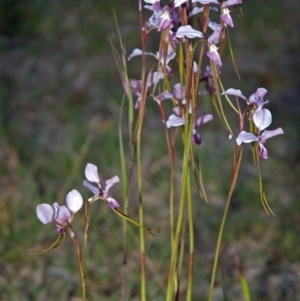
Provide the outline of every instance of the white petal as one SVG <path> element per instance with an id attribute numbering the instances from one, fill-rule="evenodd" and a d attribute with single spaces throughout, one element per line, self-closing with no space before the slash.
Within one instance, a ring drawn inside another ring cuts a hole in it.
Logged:
<path id="1" fill-rule="evenodd" d="M 89 181 L 93 182 L 100 183 L 100 179 L 98 173 L 98 168 L 94 164 L 88 163 L 86 166 L 85 173 L 86 179 Z"/>
<path id="2" fill-rule="evenodd" d="M 44 203 L 37 206 L 36 211 L 38 219 L 44 224 L 46 224 L 50 222 L 52 222 L 53 218 L 53 209 L 51 205 L 47 204 Z"/>
<path id="3" fill-rule="evenodd" d="M 79 209 L 80 210 L 83 204 L 83 199 L 81 195 L 77 190 L 74 189 L 68 193 L 66 197 L 66 202 L 67 206 L 72 213 L 76 213 Z"/>
<path id="4" fill-rule="evenodd" d="M 268 127 L 271 124 L 272 120 L 272 116 L 270 111 L 261 107 L 260 107 L 254 112 L 253 116 L 253 120 L 256 127 L 261 131 Z"/>

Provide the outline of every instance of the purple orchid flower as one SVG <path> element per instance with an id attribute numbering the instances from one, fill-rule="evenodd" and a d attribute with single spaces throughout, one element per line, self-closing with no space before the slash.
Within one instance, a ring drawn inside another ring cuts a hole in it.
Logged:
<path id="1" fill-rule="evenodd" d="M 115 209 L 119 207 L 120 207 L 119 203 L 113 198 L 109 195 L 109 190 L 114 184 L 119 182 L 119 180 L 118 176 L 115 176 L 107 180 L 106 179 L 105 185 L 106 185 L 104 189 L 102 189 L 101 184 L 100 178 L 98 174 L 98 168 L 94 164 L 88 163 L 85 170 L 85 175 L 87 180 L 82 181 L 84 186 L 85 186 L 94 193 L 94 195 L 100 196 L 103 199 L 107 201 L 108 205 L 111 209 Z"/>
<path id="2" fill-rule="evenodd" d="M 196 128 L 197 128 L 210 121 L 213 119 L 213 116 L 209 114 L 206 114 L 206 115 L 199 117 L 194 123 L 193 129 L 192 140 L 195 144 L 200 145 L 202 144 L 202 140 L 200 135 L 196 132 Z M 173 115 L 170 115 L 166 123 L 167 128 L 174 127 L 179 127 L 184 125 L 185 123 L 185 118 L 183 117 L 181 117 L 176 114 L 171 114 Z M 174 111 L 176 112 L 180 111 L 175 108 Z"/>
<path id="3" fill-rule="evenodd" d="M 218 48 L 213 44 L 209 46 L 209 50 L 206 54 L 210 59 L 212 61 L 216 63 L 216 65 L 221 66 L 222 66 L 222 62 L 220 56 L 218 52 Z"/>
<path id="4" fill-rule="evenodd" d="M 222 21 L 226 24 L 231 27 L 234 27 L 232 19 L 230 13 L 229 9 L 225 8 L 224 7 L 223 12 L 220 17 Z"/>
<path id="5" fill-rule="evenodd" d="M 249 105 L 253 106 L 254 110 L 253 117 L 253 121 L 256 127 L 261 131 L 268 127 L 271 123 L 272 121 L 272 117 L 271 112 L 267 109 L 263 108 L 264 104 L 268 103 L 270 101 L 264 101 L 263 97 L 267 92 L 268 91 L 264 88 L 258 88 L 256 92 L 251 95 L 248 100 L 245 95 L 243 95 L 241 91 L 236 89 L 231 88 L 222 93 L 222 95 L 232 95 L 245 99 L 248 105 Z"/>
<path id="6" fill-rule="evenodd" d="M 278 129 L 267 131 L 269 130 L 265 130 L 261 135 L 257 136 L 252 133 L 246 132 L 247 131 L 242 131 L 236 139 L 237 144 L 240 145 L 243 143 L 259 142 L 259 156 L 263 158 L 264 159 L 268 159 L 268 152 L 266 148 L 264 147 L 264 143 L 270 138 L 284 133 L 282 129 L 283 128 L 276 128 Z"/>
<path id="7" fill-rule="evenodd" d="M 82 207 L 83 203 L 83 199 L 81 195 L 78 191 L 74 189 L 67 194 L 66 199 L 66 206 L 60 206 L 55 202 L 52 206 L 48 204 L 44 203 L 37 206 L 36 211 L 38 219 L 44 224 L 50 223 L 50 222 L 54 223 L 57 227 L 56 232 L 59 234 L 64 234 L 67 232 L 66 227 L 70 224 L 73 219 L 75 213 Z"/>

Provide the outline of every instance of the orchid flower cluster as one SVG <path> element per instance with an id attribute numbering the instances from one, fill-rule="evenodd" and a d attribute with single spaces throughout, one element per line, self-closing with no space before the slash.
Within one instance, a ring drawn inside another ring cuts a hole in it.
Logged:
<path id="1" fill-rule="evenodd" d="M 151 229 L 144 226 L 142 143 L 141 136 L 148 98 L 152 98 L 158 104 L 162 118 L 162 123 L 165 130 L 170 159 L 170 242 L 171 252 L 166 296 L 166 300 L 170 301 L 180 295 L 180 286 L 181 268 L 185 259 L 184 252 L 187 245 L 189 249 L 188 276 L 186 291 L 188 301 L 192 301 L 192 285 L 194 258 L 194 220 L 191 173 L 195 175 L 200 196 L 207 201 L 204 185 L 202 181 L 201 166 L 196 149 L 203 141 L 197 129 L 213 120 L 213 114 L 198 113 L 205 107 L 201 104 L 209 98 L 230 135 L 234 135 L 225 116 L 221 95 L 225 96 L 238 116 L 240 125 L 240 131 L 233 148 L 232 175 L 228 195 L 226 200 L 213 264 L 209 297 L 211 301 L 217 272 L 218 260 L 224 227 L 230 202 L 234 191 L 241 163 L 243 143 L 258 143 L 256 161 L 261 157 L 267 160 L 268 154 L 264 144 L 270 138 L 284 133 L 282 129 L 266 130 L 272 122 L 272 113 L 264 107 L 268 102 L 263 99 L 268 90 L 260 88 L 248 98 L 239 90 L 231 88 L 224 91 L 220 77 L 222 65 L 221 55 L 224 43 L 229 37 L 227 29 L 234 27 L 229 8 L 241 6 L 242 0 L 175 0 L 164 6 L 158 0 L 143 0 L 147 4 L 143 7 L 151 14 L 145 21 L 141 9 L 142 0 L 139 0 L 142 49 L 135 48 L 127 59 L 125 48 L 121 42 L 121 54 L 114 52 L 124 89 L 129 101 L 129 112 L 130 162 L 136 160 L 136 164 L 131 164 L 132 168 L 128 173 L 130 180 L 126 178 L 127 174 L 126 157 L 123 144 L 122 129 L 120 125 L 120 154 L 122 169 L 124 208 L 128 208 L 130 184 L 133 168 L 137 167 L 137 189 L 133 189 L 138 195 L 139 222 L 134 221 L 118 209 L 120 205 L 110 194 L 111 187 L 120 181 L 118 175 L 106 180 L 103 189 L 96 165 L 90 163 L 86 164 L 84 186 L 94 194 L 86 202 L 87 207 L 101 198 L 115 213 L 136 225 L 140 228 L 141 276 L 141 300 L 146 301 L 146 247 L 144 229 L 152 235 Z M 83 206 L 83 198 L 77 190 L 71 190 L 66 197 L 66 206 L 44 204 L 38 205 L 36 210 L 38 219 L 44 224 L 52 223 L 57 227 L 56 232 L 61 236 L 70 235 L 76 246 L 84 296 L 84 269 L 81 265 L 79 245 L 71 224 L 75 214 Z M 180 196 L 175 191 L 177 178 L 174 173 L 179 167 L 175 166 L 175 134 L 180 130 L 184 148 L 181 170 Z M 138 56 L 142 56 L 142 70 L 140 79 L 128 78 L 126 61 Z M 160 35 L 160 43 L 156 53 L 146 51 L 146 43 L 149 33 L 157 31 Z M 243 113 L 237 100 L 237 108 L 232 105 L 228 96 L 245 99 L 247 107 Z M 270 211 L 263 191 L 259 164 L 260 192 L 264 207 Z M 146 67 L 146 57 L 155 58 L 155 63 L 147 74 Z M 163 103 L 167 100 L 172 102 L 172 107 L 166 115 Z M 250 120 L 250 129 L 248 133 L 244 128 L 244 118 Z M 218 22 L 210 20 L 210 12 L 219 16 Z M 124 239 L 126 239 L 126 223 L 124 223 Z M 86 220 L 85 236 L 89 226 Z M 132 99 L 132 94 L 136 96 L 134 105 Z M 133 121 L 137 127 L 133 132 Z M 135 111 L 138 119 L 133 118 Z M 205 89 L 200 85 L 204 81 Z M 203 97 L 208 92 L 209 97 Z M 193 25 L 198 24 L 198 29 Z M 189 244 L 185 243 L 188 238 Z"/>
<path id="2" fill-rule="evenodd" d="M 83 199 L 81 195 L 77 190 L 74 189 L 66 195 L 66 206 L 64 205 L 60 206 L 56 201 L 52 206 L 45 203 L 37 205 L 36 211 L 38 219 L 44 224 L 54 223 L 57 228 L 56 231 L 59 234 L 66 234 L 69 230 L 69 234 L 73 235 L 73 232 L 70 227 L 72 221 L 76 212 L 80 210 L 83 204 Z M 105 181 L 106 185 L 104 189 L 101 188 L 101 183 L 98 172 L 98 169 L 96 165 L 89 163 L 86 166 L 85 172 L 86 180 L 83 181 L 83 185 L 93 192 L 94 197 L 88 199 L 89 202 L 92 203 L 97 200 L 101 199 L 107 202 L 108 206 L 112 209 L 116 209 L 119 207 L 119 203 L 113 198 L 109 194 L 109 190 L 114 184 L 119 182 L 118 176 L 114 176 L 114 177 Z"/>
<path id="3" fill-rule="evenodd" d="M 268 154 L 267 150 L 264 146 L 265 141 L 270 138 L 284 133 L 281 127 L 274 130 L 264 130 L 272 123 L 272 116 L 269 110 L 264 108 L 264 105 L 270 101 L 264 101 L 263 97 L 267 92 L 267 90 L 263 88 L 260 88 L 247 99 L 240 90 L 230 88 L 226 91 L 221 94 L 226 95 L 233 95 L 237 97 L 243 98 L 251 109 L 252 116 L 253 122 L 256 128 L 254 133 L 247 132 L 242 130 L 236 139 L 237 144 L 240 145 L 244 143 L 258 142 L 259 146 L 259 156 L 264 159 L 268 159 Z"/>

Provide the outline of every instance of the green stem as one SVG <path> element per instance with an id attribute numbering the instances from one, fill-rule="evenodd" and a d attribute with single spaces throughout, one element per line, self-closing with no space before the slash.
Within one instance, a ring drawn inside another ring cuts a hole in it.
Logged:
<path id="1" fill-rule="evenodd" d="M 226 202 L 226 203 L 222 219 L 218 236 L 217 244 L 216 249 L 213 266 L 209 294 L 208 301 L 211 301 L 213 292 L 216 275 L 221 244 L 222 239 L 226 220 L 228 213 L 230 203 L 237 179 L 239 170 L 242 157 L 242 147 L 238 147 L 235 151 L 233 162 L 233 171 L 231 183 L 230 188 Z"/>
<path id="2" fill-rule="evenodd" d="M 193 275 L 194 255 L 194 233 L 193 220 L 194 222 L 193 215 L 193 207 L 191 194 L 190 175 L 188 172 L 188 176 L 187 181 L 188 182 L 187 189 L 188 209 L 188 214 L 189 234 L 189 264 L 188 275 L 187 292 L 186 301 L 191 301 L 192 299 L 192 289 Z"/>

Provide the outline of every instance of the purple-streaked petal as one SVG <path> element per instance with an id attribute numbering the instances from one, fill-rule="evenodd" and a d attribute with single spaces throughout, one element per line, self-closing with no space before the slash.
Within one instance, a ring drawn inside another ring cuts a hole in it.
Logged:
<path id="1" fill-rule="evenodd" d="M 69 220 L 71 216 L 71 212 L 69 210 L 65 205 L 61 206 L 58 205 L 58 203 L 54 203 L 53 206 L 54 209 L 56 213 L 56 216 L 55 221 L 61 225 L 65 225 Z"/>
<path id="2" fill-rule="evenodd" d="M 180 117 L 182 114 L 182 109 L 181 111 L 179 107 L 173 107 L 172 110 L 175 115 Z"/>
<path id="3" fill-rule="evenodd" d="M 211 114 L 208 114 L 201 116 L 197 119 L 195 123 L 195 127 L 198 127 L 212 120 L 213 120 L 213 116 Z"/>
<path id="4" fill-rule="evenodd" d="M 253 120 L 256 127 L 261 131 L 268 127 L 271 124 L 272 120 L 272 116 L 270 111 L 261 107 L 257 108 L 259 109 L 256 109 L 253 115 Z"/>
<path id="5" fill-rule="evenodd" d="M 243 131 L 238 135 L 238 137 L 236 139 L 237 144 L 240 145 L 243 143 L 250 143 L 254 141 L 258 141 L 260 139 L 252 133 L 247 132 Z"/>
<path id="6" fill-rule="evenodd" d="M 187 37 L 188 38 L 194 38 L 199 37 L 197 38 L 202 38 L 204 37 L 203 33 L 194 29 L 189 25 L 187 25 L 179 27 L 176 33 L 176 37 L 179 38 Z"/>
<path id="7" fill-rule="evenodd" d="M 208 40 L 207 40 L 209 45 L 217 44 L 220 41 L 222 33 L 223 27 L 220 25 L 218 25 L 215 29 L 213 33 L 209 36 Z"/>
<path id="8" fill-rule="evenodd" d="M 54 212 L 52 206 L 48 204 L 44 203 L 39 205 L 38 205 L 36 209 L 37 216 L 40 221 L 44 224 L 46 224 L 53 221 L 53 214 Z"/>
<path id="9" fill-rule="evenodd" d="M 259 144 L 259 156 L 263 158 L 264 159 L 268 159 L 268 152 L 266 148 L 265 148 L 263 144 Z"/>
<path id="10" fill-rule="evenodd" d="M 224 1 L 222 4 L 222 8 L 224 8 L 235 5 L 242 4 L 242 0 L 226 0 L 228 1 Z"/>
<path id="11" fill-rule="evenodd" d="M 107 197 L 109 198 L 106 198 L 107 203 L 108 201 L 108 205 L 111 209 L 115 209 L 120 207 L 119 203 L 113 198 L 111 197 Z"/>
<path id="12" fill-rule="evenodd" d="M 98 173 L 98 168 L 94 164 L 88 163 L 86 166 L 85 173 L 86 179 L 91 182 L 100 183 L 100 179 Z"/>
<path id="13" fill-rule="evenodd" d="M 261 143 L 263 143 L 268 139 L 281 134 L 284 134 L 283 130 L 281 129 L 283 128 L 278 128 L 274 130 L 266 130 L 262 133 L 260 137 Z"/>
<path id="14" fill-rule="evenodd" d="M 177 127 L 181 126 L 185 124 L 185 119 L 183 117 L 179 117 L 173 114 L 169 116 L 169 118 L 167 122 L 166 121 L 167 128 L 173 127 Z"/>
<path id="15" fill-rule="evenodd" d="M 94 195 L 99 195 L 100 193 L 100 189 L 97 183 L 92 182 L 85 180 L 83 181 L 83 185 L 89 189 L 89 190 L 93 192 Z"/>
<path id="16" fill-rule="evenodd" d="M 66 196 L 66 204 L 69 209 L 72 213 L 76 213 L 79 209 L 80 210 L 83 204 L 83 199 L 81 195 L 77 190 L 73 189 L 73 190 L 69 192 Z"/>
<path id="17" fill-rule="evenodd" d="M 256 104 L 260 107 L 264 105 L 266 103 L 268 103 L 268 100 L 266 101 L 263 100 L 264 95 L 268 92 L 267 91 L 265 88 L 258 88 L 257 91 L 250 96 L 249 99 L 250 104 Z"/>
<path id="18" fill-rule="evenodd" d="M 115 176 L 107 180 L 106 181 L 105 192 L 108 194 L 109 189 L 115 184 L 119 182 L 120 181 L 118 176 Z"/>
<path id="19" fill-rule="evenodd" d="M 233 22 L 229 11 L 226 7 L 223 11 L 223 13 L 220 17 L 222 21 L 226 24 L 231 27 L 234 27 Z"/>
<path id="20" fill-rule="evenodd" d="M 220 95 L 232 95 L 242 98 L 246 100 L 246 98 L 242 93 L 240 90 L 231 88 L 227 90 Z"/>
<path id="21" fill-rule="evenodd" d="M 209 49 L 210 49 L 206 54 L 210 59 L 212 61 L 216 63 L 217 65 L 222 66 L 222 64 L 220 56 L 217 50 L 217 47 L 213 44 L 214 45 L 210 45 Z"/>

